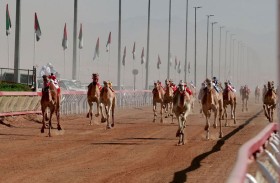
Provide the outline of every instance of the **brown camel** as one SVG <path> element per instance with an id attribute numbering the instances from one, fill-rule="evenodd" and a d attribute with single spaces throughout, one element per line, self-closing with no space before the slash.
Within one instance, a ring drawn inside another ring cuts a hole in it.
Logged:
<path id="1" fill-rule="evenodd" d="M 48 134 L 50 138 L 51 136 L 51 132 L 50 130 L 52 126 L 51 120 L 52 122 L 52 116 L 54 112 L 55 112 L 57 119 L 57 128 L 58 130 L 62 130 L 61 126 L 60 125 L 60 104 L 61 98 L 60 89 L 57 89 L 54 84 L 52 79 L 50 82 L 45 74 L 43 77 L 44 88 L 42 90 L 41 106 L 43 119 L 42 120 L 42 124 L 41 133 L 45 133 L 44 132 L 45 127 L 46 129 L 45 120 L 47 120 L 47 108 L 51 109 L 50 110 L 50 114 L 49 123 L 48 128 L 49 126 L 49 132 Z"/>
<path id="2" fill-rule="evenodd" d="M 211 80 L 207 79 L 206 80 L 206 86 L 207 86 L 204 91 L 204 94 L 202 98 L 202 109 L 204 114 L 206 118 L 206 124 L 205 129 L 207 132 L 206 139 L 209 140 L 210 132 L 210 124 L 209 119 L 211 115 L 211 109 L 214 113 L 214 122 L 213 127 L 216 128 L 217 126 L 217 116 L 219 111 L 219 126 L 220 124 L 219 138 L 222 138 L 223 136 L 222 130 L 221 119 L 223 111 L 223 97 L 222 92 L 220 92 L 218 93 L 215 89 Z"/>
<path id="3" fill-rule="evenodd" d="M 172 119 L 172 124 L 173 122 L 173 99 L 174 93 L 173 88 L 172 81 L 168 79 L 167 80 L 166 78 L 165 83 L 166 84 L 164 97 L 165 111 L 166 115 L 165 118 L 168 118 L 170 115 Z"/>
<path id="4" fill-rule="evenodd" d="M 107 129 L 112 129 L 110 128 L 114 127 L 114 114 L 116 103 L 116 96 L 114 91 L 112 88 L 112 83 L 109 81 L 105 81 L 103 82 L 104 86 L 101 91 L 100 96 L 101 108 L 101 114 L 103 114 L 102 110 L 102 107 L 106 108 L 105 109 L 106 114 L 106 118 L 103 117 L 103 115 L 101 121 L 107 121 Z M 109 120 L 110 116 L 110 111 L 112 114 L 112 122 L 111 124 Z"/>
<path id="5" fill-rule="evenodd" d="M 270 82 L 269 80 L 267 88 L 268 89 L 266 93 L 264 98 L 264 102 L 263 107 L 265 115 L 271 123 L 272 121 L 273 123 L 273 118 L 274 110 L 276 109 L 277 99 L 276 91 L 274 89 L 273 82 Z"/>
<path id="6" fill-rule="evenodd" d="M 190 114 L 191 108 L 191 98 L 188 92 L 187 93 L 185 88 L 186 84 L 182 82 L 180 82 L 178 88 L 175 92 L 173 99 L 173 111 L 175 114 L 178 121 L 178 127 L 179 127 L 176 134 L 176 137 L 179 137 L 179 140 L 177 145 L 184 145 L 185 143 L 185 134 L 184 130 L 186 125 L 186 119 L 189 114 Z"/>
<path id="7" fill-rule="evenodd" d="M 258 85 L 255 89 L 255 103 L 259 103 L 260 93 L 261 92 L 259 87 Z"/>
<path id="8" fill-rule="evenodd" d="M 222 117 L 222 119 L 224 119 L 224 115 L 225 115 L 226 121 L 225 126 L 228 126 L 227 115 L 227 105 L 230 105 L 231 109 L 231 119 L 235 120 L 234 121 L 234 124 L 236 124 L 236 96 L 235 92 L 231 90 L 227 82 L 225 82 L 225 88 L 223 92 L 223 105 L 224 111 Z"/>
<path id="9" fill-rule="evenodd" d="M 250 90 L 246 84 L 243 88 L 241 93 L 242 93 L 241 97 L 242 95 L 242 113 L 244 110 L 244 105 L 246 107 L 246 111 L 248 111 L 248 103 L 250 92 Z"/>
<path id="10" fill-rule="evenodd" d="M 159 81 L 155 82 L 154 83 L 154 88 L 152 92 L 153 94 L 153 107 L 154 117 L 153 122 L 157 121 L 156 120 L 156 115 L 157 117 L 156 110 L 156 104 L 159 103 L 160 103 L 161 107 L 160 114 L 161 114 L 161 118 L 160 122 L 163 123 L 163 110 L 165 106 L 164 103 L 164 98 L 165 92 Z"/>
<path id="11" fill-rule="evenodd" d="M 92 124 L 93 108 L 93 104 L 95 101 L 96 105 L 97 113 L 95 115 L 97 118 L 100 114 L 100 107 L 101 109 L 100 102 L 100 93 L 101 87 L 98 82 L 98 74 L 93 74 L 93 82 L 89 84 L 87 94 L 87 98 L 88 102 L 90 109 L 89 107 L 89 112 L 87 114 L 87 118 L 91 117 L 90 118 L 90 125 Z M 104 120 L 100 122 L 105 122 L 103 113 L 102 114 L 102 119 Z"/>

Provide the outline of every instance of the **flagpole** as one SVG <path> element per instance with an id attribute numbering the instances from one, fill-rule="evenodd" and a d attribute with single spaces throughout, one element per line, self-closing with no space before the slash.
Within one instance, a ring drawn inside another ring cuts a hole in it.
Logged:
<path id="1" fill-rule="evenodd" d="M 141 67 L 142 73 L 142 85 L 145 90 L 144 81 L 143 68 L 143 63 L 142 65 L 142 69 Z"/>
<path id="2" fill-rule="evenodd" d="M 33 35 L 34 41 L 34 46 L 33 47 L 34 51 L 33 54 L 34 52 L 33 57 L 33 66 L 35 66 L 35 56 L 36 54 L 35 49 L 36 51 L 35 46 L 36 48 L 35 43 L 36 45 L 35 40 L 35 34 Z"/>
<path id="3" fill-rule="evenodd" d="M 79 50 L 79 58 L 78 71 L 78 80 L 80 80 L 80 48 Z"/>
<path id="4" fill-rule="evenodd" d="M 8 52 L 8 69 L 10 67 L 9 62 L 9 36 L 7 36 L 7 40 Z"/>
<path id="5" fill-rule="evenodd" d="M 64 51 L 64 78 L 66 78 L 65 71 L 65 48 Z"/>

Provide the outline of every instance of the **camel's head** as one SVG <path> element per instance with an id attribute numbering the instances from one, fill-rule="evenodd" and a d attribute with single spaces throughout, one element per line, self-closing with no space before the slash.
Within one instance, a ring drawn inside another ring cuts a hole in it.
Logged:
<path id="1" fill-rule="evenodd" d="M 94 82 L 98 82 L 99 78 L 99 74 L 97 73 L 93 73 L 92 76 L 92 78 Z"/>
<path id="2" fill-rule="evenodd" d="M 48 79 L 47 75 L 43 75 L 43 77 L 42 75 L 43 81 L 47 82 L 48 80 Z"/>
<path id="3" fill-rule="evenodd" d="M 228 84 L 230 83 L 226 82 L 224 83 L 225 87 L 228 87 Z"/>
<path id="4" fill-rule="evenodd" d="M 208 78 L 206 80 L 205 79 L 206 85 L 209 90 L 213 88 L 213 82 L 209 79 Z"/>
<path id="5" fill-rule="evenodd" d="M 112 87 L 112 82 L 110 81 L 103 81 L 104 87 Z"/>
<path id="6" fill-rule="evenodd" d="M 180 92 L 181 92 L 185 91 L 186 83 L 185 83 L 181 80 L 178 85 L 178 88 Z"/>
<path id="7" fill-rule="evenodd" d="M 268 89 L 269 89 L 273 88 L 274 82 L 272 81 L 268 81 L 268 85 L 267 83 Z"/>
<path id="8" fill-rule="evenodd" d="M 172 82 L 170 79 L 166 79 L 165 82 L 166 86 L 171 86 Z"/>

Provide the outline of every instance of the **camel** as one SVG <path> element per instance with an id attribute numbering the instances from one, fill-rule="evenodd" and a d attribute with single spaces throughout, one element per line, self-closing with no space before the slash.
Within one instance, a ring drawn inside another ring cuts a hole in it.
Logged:
<path id="1" fill-rule="evenodd" d="M 273 82 L 270 82 L 269 80 L 267 88 L 268 89 L 266 93 L 264 98 L 263 107 L 265 115 L 269 121 L 269 122 L 273 122 L 273 117 L 274 111 L 276 108 L 277 102 L 277 98 L 276 91 L 274 89 Z"/>
<path id="2" fill-rule="evenodd" d="M 52 122 L 52 117 L 53 113 L 55 113 L 57 118 L 57 130 L 62 130 L 60 123 L 60 104 L 61 98 L 60 89 L 57 89 L 54 84 L 52 79 L 50 82 L 45 74 L 43 77 L 44 87 L 42 90 L 41 106 L 43 119 L 42 120 L 42 124 L 41 133 L 45 133 L 44 132 L 45 127 L 46 129 L 45 120 L 47 120 L 47 108 L 51 109 L 50 110 L 50 114 L 49 123 L 48 128 L 49 126 L 49 132 L 48 134 L 50 138 L 51 136 L 51 131 L 52 125 L 51 120 Z"/>
<path id="3" fill-rule="evenodd" d="M 222 92 L 220 92 L 218 93 L 214 88 L 212 80 L 206 79 L 206 86 L 207 86 L 204 90 L 204 95 L 202 98 L 202 110 L 206 118 L 206 122 L 205 131 L 207 131 L 206 138 L 208 140 L 209 140 L 210 132 L 210 124 L 209 119 L 211 115 L 211 110 L 213 111 L 214 115 L 214 122 L 213 127 L 216 128 L 217 126 L 217 116 L 219 111 L 219 126 L 220 124 L 219 138 L 222 138 L 223 136 L 221 121 L 221 119 L 223 111 L 223 99 Z"/>
<path id="4" fill-rule="evenodd" d="M 190 114 L 191 110 L 191 97 L 188 92 L 187 93 L 185 87 L 186 85 L 182 82 L 180 82 L 178 88 L 175 92 L 173 99 L 173 111 L 175 114 L 178 121 L 178 127 L 179 127 L 176 134 L 176 137 L 179 137 L 179 141 L 178 141 L 177 145 L 184 145 L 185 143 L 185 132 L 184 132 L 186 120 L 187 116 Z"/>
<path id="5" fill-rule="evenodd" d="M 225 88 L 223 92 L 223 107 L 224 111 L 222 117 L 223 120 L 225 115 L 226 121 L 225 126 L 228 126 L 227 115 L 227 105 L 230 105 L 231 107 L 231 119 L 235 120 L 234 121 L 234 124 L 236 124 L 236 96 L 235 92 L 230 89 L 228 84 L 229 83 L 225 82 Z"/>
<path id="6" fill-rule="evenodd" d="M 100 114 L 100 107 L 101 109 L 100 102 L 100 91 L 101 87 L 98 83 L 98 74 L 93 74 L 93 82 L 89 84 L 87 94 L 87 99 L 90 109 L 89 107 L 89 112 L 87 114 L 87 118 L 91 117 L 90 118 L 90 125 L 92 125 L 93 108 L 93 104 L 95 101 L 96 105 L 97 113 L 95 115 L 97 118 Z M 101 122 L 105 122 L 103 112 L 102 115 Z"/>
<path id="7" fill-rule="evenodd" d="M 257 86 L 255 89 L 255 103 L 259 103 L 260 93 L 260 88 Z"/>
<path id="8" fill-rule="evenodd" d="M 239 91 L 240 93 L 240 97 L 242 97 L 242 93 L 244 86 L 241 86 Z"/>
<path id="9" fill-rule="evenodd" d="M 190 87 L 188 87 L 190 90 L 192 94 L 191 97 L 191 104 L 192 112 L 194 112 L 194 105 L 196 98 L 197 93 L 196 92 L 196 88 L 192 82 L 187 85 Z"/>
<path id="10" fill-rule="evenodd" d="M 172 124 L 173 122 L 173 100 L 174 92 L 173 87 L 172 83 L 173 84 L 171 80 L 167 79 L 166 78 L 165 83 L 166 84 L 164 97 L 165 111 L 166 114 L 165 118 L 168 118 L 170 115 L 172 119 Z"/>
<path id="11" fill-rule="evenodd" d="M 244 104 L 246 108 L 246 111 L 248 111 L 248 102 L 249 98 L 250 90 L 247 85 L 245 85 L 242 90 L 242 96 L 241 94 L 242 98 L 242 113 L 244 110 Z"/>
<path id="12" fill-rule="evenodd" d="M 265 84 L 264 87 L 262 91 L 262 99 L 264 103 L 264 99 L 267 92 L 267 88 Z"/>
<path id="13" fill-rule="evenodd" d="M 113 89 L 112 88 L 112 83 L 109 81 L 105 81 L 103 82 L 104 86 L 101 91 L 100 96 L 101 108 L 101 114 L 103 114 L 102 110 L 102 107 L 106 108 L 105 109 L 106 114 L 106 118 L 103 117 L 103 115 L 101 121 L 107 121 L 107 129 L 112 129 L 110 128 L 114 127 L 114 114 L 116 103 L 116 95 Z M 111 124 L 109 120 L 110 116 L 110 111 L 112 114 L 112 122 Z"/>
<path id="14" fill-rule="evenodd" d="M 156 110 L 157 103 L 160 103 L 161 107 L 160 114 L 161 114 L 161 118 L 160 122 L 163 123 L 163 110 L 165 106 L 164 103 L 164 98 L 165 92 L 159 81 L 155 82 L 154 83 L 154 88 L 152 92 L 153 94 L 153 107 L 154 117 L 153 122 L 157 121 L 156 120 L 156 115 L 157 117 Z"/>

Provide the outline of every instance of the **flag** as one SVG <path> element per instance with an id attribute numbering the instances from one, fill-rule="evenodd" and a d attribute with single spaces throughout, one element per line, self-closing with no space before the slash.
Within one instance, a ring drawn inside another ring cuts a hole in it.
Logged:
<path id="1" fill-rule="evenodd" d="M 123 54 L 123 57 L 122 62 L 123 66 L 125 66 L 125 62 L 126 54 L 126 46 L 125 46 Z"/>
<path id="2" fill-rule="evenodd" d="M 188 64 L 188 73 L 190 73 L 190 61 Z"/>
<path id="3" fill-rule="evenodd" d="M 106 50 L 108 53 L 110 49 L 111 39 L 111 33 L 110 31 L 109 35 L 106 46 Z"/>
<path id="4" fill-rule="evenodd" d="M 176 70 L 177 64 L 178 64 L 177 61 L 177 57 L 175 55 L 175 65 L 174 69 Z"/>
<path id="5" fill-rule="evenodd" d="M 7 37 L 10 33 L 11 28 L 12 24 L 11 26 L 11 21 L 9 12 L 8 7 L 8 3 L 6 6 L 6 35 Z"/>
<path id="6" fill-rule="evenodd" d="M 35 13 L 35 18 L 34 27 L 36 36 L 36 40 L 39 41 L 40 40 L 41 32 L 40 26 L 39 23 L 37 16 L 37 13 Z"/>
<path id="7" fill-rule="evenodd" d="M 178 73 L 181 73 L 181 65 L 179 60 L 178 67 Z"/>
<path id="8" fill-rule="evenodd" d="M 172 57 L 170 53 L 169 61 L 170 67 L 172 64 Z"/>
<path id="9" fill-rule="evenodd" d="M 144 46 L 142 49 L 141 58 L 141 64 L 144 64 L 145 62 L 144 50 Z"/>
<path id="10" fill-rule="evenodd" d="M 160 69 L 161 59 L 160 61 L 160 56 L 158 55 L 157 70 L 158 69 Z"/>
<path id="11" fill-rule="evenodd" d="M 78 38 L 79 40 L 79 49 L 82 49 L 83 47 L 83 39 L 82 28 L 82 24 L 80 24 L 80 30 Z"/>
<path id="12" fill-rule="evenodd" d="M 68 48 L 68 44 L 67 35 L 66 23 L 65 22 L 64 31 L 62 42 L 62 46 L 64 50 Z"/>
<path id="13" fill-rule="evenodd" d="M 134 42 L 132 54 L 133 54 L 133 60 L 135 60 L 135 42 Z"/>
<path id="14" fill-rule="evenodd" d="M 94 61 L 97 56 L 99 59 L 99 36 L 96 43 L 95 52 L 93 58 Z"/>

